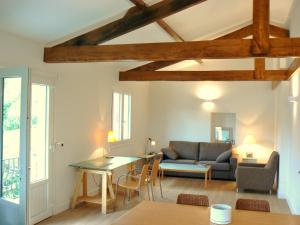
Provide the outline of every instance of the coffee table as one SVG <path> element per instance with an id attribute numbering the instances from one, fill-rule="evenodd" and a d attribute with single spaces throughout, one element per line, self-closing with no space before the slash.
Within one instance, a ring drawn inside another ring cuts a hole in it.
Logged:
<path id="1" fill-rule="evenodd" d="M 211 167 L 210 165 L 196 164 L 185 164 L 167 163 L 160 163 L 161 178 L 163 179 L 165 170 L 166 171 L 181 172 L 197 173 L 204 174 L 205 176 L 205 189 L 207 186 L 208 179 L 211 180 Z"/>

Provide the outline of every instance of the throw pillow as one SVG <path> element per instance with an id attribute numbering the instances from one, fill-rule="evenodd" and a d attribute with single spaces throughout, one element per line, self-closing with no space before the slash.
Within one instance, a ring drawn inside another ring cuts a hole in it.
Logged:
<path id="1" fill-rule="evenodd" d="M 219 155 L 216 160 L 217 163 L 226 162 L 228 162 L 230 157 L 231 157 L 232 153 L 231 149 L 229 150 L 228 150 Z"/>
<path id="2" fill-rule="evenodd" d="M 178 155 L 173 149 L 169 148 L 163 148 L 162 151 L 168 158 L 175 160 L 178 158 Z"/>

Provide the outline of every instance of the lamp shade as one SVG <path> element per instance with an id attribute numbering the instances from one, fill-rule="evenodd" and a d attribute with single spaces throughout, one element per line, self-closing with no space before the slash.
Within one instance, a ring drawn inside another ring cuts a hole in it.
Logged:
<path id="1" fill-rule="evenodd" d="M 108 135 L 107 139 L 109 143 L 112 143 L 117 141 L 115 134 L 111 129 L 109 132 L 108 130 Z"/>
<path id="2" fill-rule="evenodd" d="M 256 138 L 252 135 L 247 135 L 244 139 L 243 143 L 246 144 L 256 144 Z"/>
<path id="3" fill-rule="evenodd" d="M 157 143 L 153 140 L 152 139 L 150 143 L 152 145 L 150 146 L 155 146 L 156 144 Z"/>

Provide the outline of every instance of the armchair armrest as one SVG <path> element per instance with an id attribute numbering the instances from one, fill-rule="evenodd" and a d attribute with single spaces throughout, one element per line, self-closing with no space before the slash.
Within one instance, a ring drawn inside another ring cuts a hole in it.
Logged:
<path id="1" fill-rule="evenodd" d="M 264 168 L 260 167 L 256 167 L 238 166 L 236 175 L 237 187 L 240 188 L 250 189 L 263 190 L 270 190 L 272 187 L 274 183 L 274 177 L 272 171 L 269 169 Z"/>
<path id="2" fill-rule="evenodd" d="M 237 176 L 242 175 L 242 176 L 247 175 L 255 176 L 259 176 L 263 177 L 269 175 L 271 171 L 265 168 L 259 167 L 253 167 L 243 166 L 239 166 L 237 172 Z"/>

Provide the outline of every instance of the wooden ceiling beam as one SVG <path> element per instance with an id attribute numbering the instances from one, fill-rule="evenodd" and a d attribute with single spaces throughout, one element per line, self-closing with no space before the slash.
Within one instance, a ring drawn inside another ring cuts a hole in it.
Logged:
<path id="1" fill-rule="evenodd" d="M 160 19 L 155 22 L 172 37 L 175 41 L 180 42 L 184 42 L 185 40 L 174 30 L 164 21 L 164 20 Z M 140 9 L 140 10 L 144 10 L 148 8 L 149 6 L 142 0 L 130 0 L 132 3 L 136 5 L 136 7 Z"/>
<path id="2" fill-rule="evenodd" d="M 156 23 L 167 33 L 176 41 L 179 42 L 184 42 L 185 40 L 172 28 L 167 24 L 164 20 L 161 19 L 156 21 Z M 142 0 L 129 0 L 135 5 L 142 10 L 147 9 L 149 6 Z M 203 63 L 200 59 L 196 61 L 200 64 Z M 170 63 L 173 64 L 174 64 L 174 62 Z M 151 68 L 153 66 L 152 64 Z"/>
<path id="3" fill-rule="evenodd" d="M 288 29 L 282 28 L 278 26 L 270 24 L 270 35 L 274 37 L 282 38 L 286 38 L 290 37 L 290 33 Z"/>
<path id="4" fill-rule="evenodd" d="M 219 37 L 214 40 L 229 39 L 240 39 L 251 36 L 253 33 L 253 25 L 251 24 L 229 33 Z M 132 69 L 128 71 L 141 71 L 154 70 L 158 70 L 175 64 L 181 62 L 179 61 L 155 61 Z M 270 25 L 270 34 L 275 37 L 289 37 L 289 30 L 274 25 Z M 134 1 L 141 1 L 139 0 L 131 0 Z"/>
<path id="5" fill-rule="evenodd" d="M 286 80 L 287 78 L 287 70 L 270 70 L 264 71 L 264 75 L 256 78 L 255 71 L 251 70 L 234 70 L 232 71 L 135 71 L 119 72 L 119 80 L 122 81 L 263 81 Z"/>
<path id="6" fill-rule="evenodd" d="M 290 65 L 288 69 L 287 75 L 289 80 L 290 78 L 291 80 L 292 75 L 296 72 L 296 69 L 297 71 L 299 67 L 300 69 L 300 58 L 295 58 L 297 59 L 294 59 L 292 63 Z"/>
<path id="7" fill-rule="evenodd" d="M 129 32 L 137 29 L 163 18 L 205 1 L 207 0 L 184 0 L 186 1 L 178 0 L 165 0 L 157 3 L 143 10 L 131 10 L 131 12 L 126 14 L 124 17 L 101 27 L 69 40 L 57 46 L 75 46 L 88 45 L 96 45 L 120 36 Z"/>
<path id="8" fill-rule="evenodd" d="M 182 61 L 155 61 L 132 69 L 129 71 L 141 71 L 154 70 L 158 70 L 175 64 L 180 62 Z M 249 25 L 234 31 L 222 36 L 217 38 L 217 39 L 221 40 L 222 39 L 235 39 L 244 38 L 249 36 L 252 35 L 252 25 Z M 136 0 L 132 0 L 134 1 Z"/>
<path id="9" fill-rule="evenodd" d="M 255 58 L 255 74 L 254 72 L 255 79 L 264 79 L 265 71 L 265 58 Z"/>
<path id="10" fill-rule="evenodd" d="M 153 71 L 161 69 L 175 64 L 180 62 L 182 61 L 153 61 L 155 62 L 151 62 L 141 66 L 133 68 L 134 69 L 127 70 L 130 71 Z"/>
<path id="11" fill-rule="evenodd" d="M 252 53 L 256 55 L 262 55 L 267 53 L 269 49 L 270 43 L 269 44 L 270 32 L 270 0 L 253 0 L 253 40 Z"/>
<path id="12" fill-rule="evenodd" d="M 276 89 L 281 82 L 282 81 L 272 81 L 272 86 L 271 84 L 272 90 Z"/>
<path id="13" fill-rule="evenodd" d="M 229 39 L 227 40 L 195 41 L 196 42 L 179 42 L 157 43 L 135 44 L 111 45 L 85 46 L 73 46 L 45 48 L 44 55 L 44 61 L 49 63 L 78 62 L 93 62 L 119 60 L 165 61 L 170 61 L 194 59 L 219 59 L 242 58 L 256 57 L 256 54 L 252 54 L 252 39 Z M 272 38 L 270 42 L 269 52 L 260 57 L 300 57 L 300 38 Z"/>

